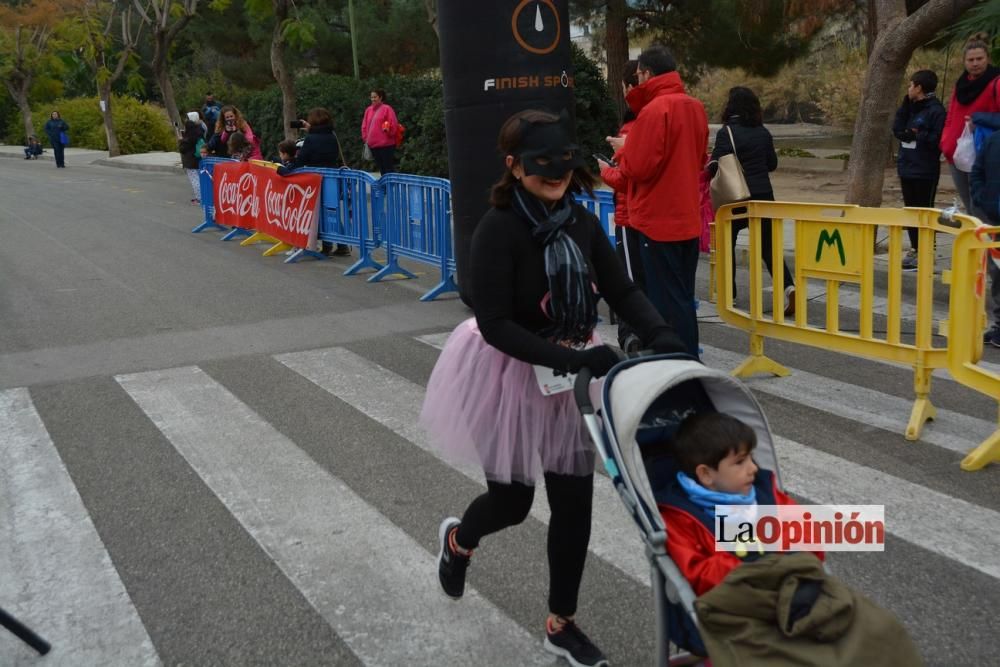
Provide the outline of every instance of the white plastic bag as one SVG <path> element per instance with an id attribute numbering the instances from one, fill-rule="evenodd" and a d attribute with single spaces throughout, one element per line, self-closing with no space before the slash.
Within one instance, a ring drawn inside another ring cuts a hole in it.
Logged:
<path id="1" fill-rule="evenodd" d="M 953 156 L 953 165 L 962 172 L 971 173 L 976 158 L 976 154 L 973 131 L 970 123 L 966 122 L 965 127 L 962 134 L 958 140 L 955 152 Z"/>

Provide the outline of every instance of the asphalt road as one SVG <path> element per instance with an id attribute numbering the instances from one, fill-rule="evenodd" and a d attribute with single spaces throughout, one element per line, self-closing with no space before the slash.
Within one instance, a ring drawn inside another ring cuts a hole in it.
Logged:
<path id="1" fill-rule="evenodd" d="M 363 277 L 342 277 L 348 257 L 288 265 L 210 233 L 190 234 L 199 217 L 184 176 L 86 165 L 57 170 L 50 163 L 0 159 L 0 603 L 54 641 L 53 653 L 40 662 L 11 636 L 0 632 L 0 664 L 97 665 L 552 664 L 540 650 L 547 584 L 544 499 L 525 524 L 483 542 L 470 570 L 468 598 L 451 603 L 436 588 L 437 527 L 442 517 L 459 512 L 483 487 L 475 472 L 455 469 L 430 454 L 413 421 L 444 335 L 470 313 L 454 297 L 425 305 L 416 298 L 437 281 L 430 267 L 419 280 L 367 284 Z M 768 353 L 795 371 L 792 378 L 751 381 L 774 430 L 786 486 L 805 501 L 885 503 L 889 536 L 885 553 L 830 554 L 830 566 L 845 581 L 898 615 L 931 665 L 981 665 L 995 662 L 1000 606 L 1000 465 L 972 474 L 958 469 L 962 449 L 985 438 L 995 424 L 996 402 L 944 378 L 935 378 L 933 395 L 940 417 L 915 444 L 901 436 L 912 397 L 912 372 L 897 366 L 789 344 L 768 343 Z M 616 665 L 650 664 L 653 649 L 653 613 L 636 532 L 602 480 L 578 619 Z M 705 303 L 701 331 L 707 363 L 730 369 L 747 353 L 746 334 L 721 324 Z M 707 292 L 707 264 L 700 271 L 701 297 Z M 1000 355 L 989 349 L 985 362 L 1000 365 Z"/>

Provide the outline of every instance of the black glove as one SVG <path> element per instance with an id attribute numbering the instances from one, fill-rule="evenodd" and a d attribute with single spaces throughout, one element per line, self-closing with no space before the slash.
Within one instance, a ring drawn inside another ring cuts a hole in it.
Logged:
<path id="1" fill-rule="evenodd" d="M 575 352 L 571 362 L 570 371 L 576 372 L 585 367 L 591 371 L 593 378 L 601 377 L 607 374 L 613 366 L 617 364 L 621 359 L 620 353 L 614 348 L 607 345 L 601 345 Z"/>
<path id="2" fill-rule="evenodd" d="M 688 353 L 687 347 L 672 328 L 660 328 L 647 343 L 647 347 L 657 354 L 663 354 Z"/>

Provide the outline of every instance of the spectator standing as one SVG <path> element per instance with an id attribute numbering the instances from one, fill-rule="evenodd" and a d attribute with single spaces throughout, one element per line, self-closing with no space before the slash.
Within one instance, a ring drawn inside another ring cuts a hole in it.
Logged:
<path id="1" fill-rule="evenodd" d="M 200 159 L 199 142 L 203 141 L 203 133 L 201 123 L 188 119 L 185 123 L 183 132 L 179 133 L 178 142 L 178 147 L 181 157 L 181 162 L 191 185 L 194 197 L 190 200 L 192 204 L 199 205 L 201 201 L 199 170 Z"/>
<path id="2" fill-rule="evenodd" d="M 971 197 L 969 175 L 957 169 L 952 162 L 958 138 L 973 114 L 979 112 L 1000 113 L 1000 100 L 998 88 L 1000 81 L 1000 69 L 992 65 L 989 60 L 988 36 L 979 32 L 968 40 L 964 48 L 964 59 L 965 71 L 958 79 L 949 105 L 941 142 L 941 150 L 948 161 L 953 179 L 966 211 L 984 220 L 990 219 L 989 213 L 978 209 Z M 1000 318 L 1000 270 L 995 263 L 989 262 L 989 271 L 992 284 L 991 295 L 993 303 L 992 307 L 995 317 Z M 991 344 L 1000 336 L 1000 330 L 993 326 L 984 336 L 984 342 Z"/>
<path id="3" fill-rule="evenodd" d="M 645 289 L 638 233 L 629 226 L 627 197 L 628 183 L 622 172 L 606 162 L 598 160 L 601 178 L 615 193 L 615 223 L 616 251 L 630 278 L 641 289 Z M 619 320 L 618 329 L 619 346 L 626 352 L 635 352 L 639 350 L 640 340 L 627 321 Z M 638 60 L 630 60 L 625 63 L 622 85 L 623 93 L 626 98 L 631 90 L 638 85 L 637 72 Z M 630 108 L 626 107 L 622 124 L 617 136 L 624 137 L 629 133 L 636 117 Z M 612 157 L 613 163 L 620 159 L 619 150 Z"/>
<path id="4" fill-rule="evenodd" d="M 214 95 L 209 91 L 205 96 L 205 102 L 202 110 L 201 115 L 208 127 L 212 127 L 216 125 L 222 108 L 221 104 L 215 100 Z"/>
<path id="5" fill-rule="evenodd" d="M 250 151 L 247 155 L 247 159 L 263 160 L 259 145 L 259 139 L 255 136 L 251 127 L 236 107 L 227 105 L 221 109 L 219 118 L 215 127 L 215 133 L 208 142 L 208 150 L 214 154 L 225 154 L 225 147 L 228 147 L 230 136 L 237 131 L 242 134 L 244 139 L 251 146 Z M 229 153 L 232 157 L 236 157 L 230 149 Z"/>
<path id="6" fill-rule="evenodd" d="M 919 70 L 912 75 L 906 94 L 894 118 L 893 134 L 900 142 L 897 165 L 904 205 L 908 207 L 933 207 L 940 175 L 940 143 L 947 113 L 935 93 L 938 81 L 937 75 L 931 70 Z M 918 228 L 907 228 L 911 248 L 901 263 L 904 271 L 917 270 Z"/>
<path id="7" fill-rule="evenodd" d="M 701 102 L 686 94 L 675 60 L 666 47 L 654 46 L 642 52 L 638 59 L 637 77 L 639 85 L 632 89 L 626 100 L 637 117 L 627 138 L 609 137 L 608 141 L 620 156 L 619 168 L 628 182 L 628 218 L 630 226 L 639 232 L 647 294 L 662 316 L 673 325 L 691 356 L 698 357 L 698 327 L 694 299 L 701 224 L 699 177 L 707 150 L 708 129 L 706 113 Z"/>
<path id="8" fill-rule="evenodd" d="M 317 167 L 336 168 L 345 165 L 339 141 L 334 131 L 332 115 L 326 108 L 314 108 L 308 112 L 306 120 L 300 121 L 301 127 L 308 133 L 295 155 L 290 166 L 278 167 L 277 174 L 284 176 L 302 167 Z M 350 249 L 348 245 L 338 243 L 332 255 L 343 256 L 350 256 Z M 321 253 L 331 255 L 332 245 L 329 241 L 322 241 Z"/>
<path id="9" fill-rule="evenodd" d="M 973 205 L 984 217 L 984 222 L 994 226 L 1000 226 L 1000 131 L 994 131 L 985 141 L 977 155 L 973 170 L 970 175 L 970 192 Z M 991 282 L 991 293 L 993 324 L 984 335 L 984 343 L 1000 348 L 1000 270 L 995 259 L 990 256 L 988 263 Z M 1000 128 L 1000 113 L 989 114 L 989 117 L 990 125 Z"/>
<path id="10" fill-rule="evenodd" d="M 601 377 L 619 360 L 616 352 L 604 344 L 586 348 L 597 323 L 597 288 L 613 309 L 634 324 L 652 350 L 674 352 L 683 346 L 638 288 L 627 278 L 596 217 L 574 201 L 571 192 L 592 191 L 593 178 L 584 166 L 566 116 L 528 109 L 511 116 L 501 128 L 498 143 L 505 158 L 506 171 L 492 189 L 490 209 L 476 227 L 471 249 L 475 317 L 458 325 L 446 343 L 428 384 L 421 420 L 435 446 L 448 457 L 482 466 L 488 490 L 469 504 L 462 518 L 448 517 L 440 526 L 439 580 L 446 595 L 462 598 L 469 559 L 482 538 L 524 521 L 533 503 L 535 486 L 543 478 L 551 512 L 548 541 L 549 587 L 545 648 L 577 665 L 607 665 L 606 658 L 574 622 L 590 534 L 595 456 L 571 391 L 545 395 L 533 365 L 573 373 L 585 366 Z"/>
<path id="11" fill-rule="evenodd" d="M 711 157 L 710 168 L 713 174 L 718 165 L 715 161 L 726 155 L 735 153 L 744 173 L 751 200 L 774 201 L 774 195 L 769 173 L 777 168 L 778 160 L 771 134 L 763 125 L 760 101 L 751 89 L 741 86 L 729 89 L 727 103 L 722 115 L 723 127 L 718 131 Z M 772 264 L 773 250 L 773 238 L 770 218 L 762 218 L 761 223 L 761 237 L 760 254 L 769 274 L 774 275 Z M 794 314 L 794 281 L 786 262 L 782 263 L 786 315 Z M 735 251 L 738 234 L 749 227 L 749 222 L 746 218 L 732 222 L 733 291 L 736 295 L 735 276 Z"/>
<path id="12" fill-rule="evenodd" d="M 44 130 L 49 140 L 53 150 L 57 168 L 65 168 L 64 155 L 65 146 L 64 139 L 69 130 L 68 124 L 61 118 L 60 114 L 57 110 L 53 110 L 50 115 L 50 119 L 45 123 Z"/>
<path id="13" fill-rule="evenodd" d="M 25 157 L 26 160 L 33 159 L 37 159 L 43 152 L 43 148 L 35 135 L 29 136 L 27 145 L 24 149 Z"/>
<path id="14" fill-rule="evenodd" d="M 368 145 L 373 155 L 377 170 L 382 174 L 395 172 L 395 152 L 399 128 L 398 120 L 394 111 L 387 103 L 385 91 L 381 89 L 375 89 L 370 92 L 371 104 L 366 108 L 361 127 L 361 134 L 363 142 Z"/>

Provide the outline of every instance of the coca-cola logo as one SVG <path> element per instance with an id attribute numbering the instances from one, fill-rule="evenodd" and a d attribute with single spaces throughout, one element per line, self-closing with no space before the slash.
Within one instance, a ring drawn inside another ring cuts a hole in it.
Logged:
<path id="1" fill-rule="evenodd" d="M 221 212 L 237 215 L 241 217 L 248 216 L 255 218 L 259 216 L 260 204 L 256 191 L 257 187 L 257 180 L 255 175 L 251 173 L 241 174 L 238 181 L 232 182 L 228 171 L 223 171 L 219 187 L 219 198 L 218 207 Z"/>
<path id="2" fill-rule="evenodd" d="M 318 188 L 311 186 L 303 186 L 293 183 L 289 183 L 282 188 L 269 180 L 266 185 L 264 194 L 266 223 L 297 234 L 309 235 L 311 231 L 315 217 L 315 199 L 318 192 Z"/>

